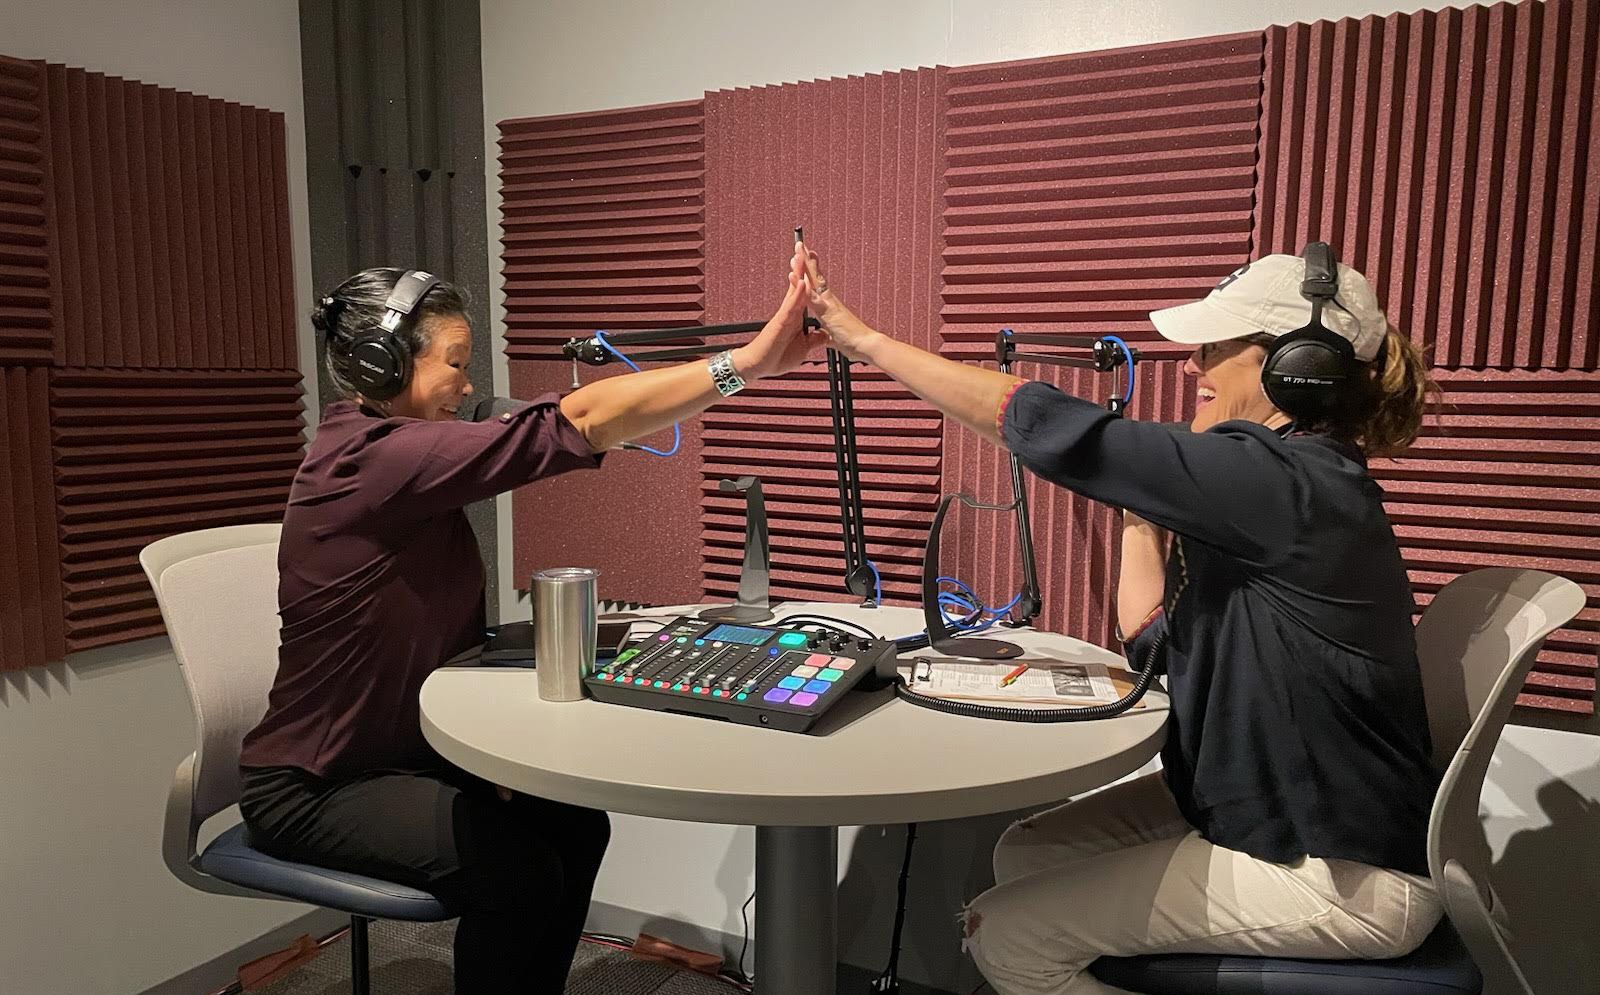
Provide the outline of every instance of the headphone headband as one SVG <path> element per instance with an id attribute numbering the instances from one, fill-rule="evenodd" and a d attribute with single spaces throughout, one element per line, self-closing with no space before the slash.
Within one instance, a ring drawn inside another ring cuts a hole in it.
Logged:
<path id="1" fill-rule="evenodd" d="M 426 295 L 442 281 L 426 271 L 409 270 L 397 281 L 385 304 L 387 312 L 380 323 L 386 331 L 395 331 L 406 318 L 410 316 Z"/>
<path id="2" fill-rule="evenodd" d="M 1360 374 L 1352 342 L 1327 327 L 1321 318 L 1324 306 L 1336 298 L 1338 287 L 1338 266 L 1330 244 L 1319 241 L 1306 244 L 1302 254 L 1306 268 L 1299 292 L 1311 303 L 1311 315 L 1308 324 L 1278 337 L 1268 349 L 1262 370 L 1262 389 L 1275 406 L 1296 421 L 1316 421 L 1332 413 L 1346 395 L 1348 383 Z"/>

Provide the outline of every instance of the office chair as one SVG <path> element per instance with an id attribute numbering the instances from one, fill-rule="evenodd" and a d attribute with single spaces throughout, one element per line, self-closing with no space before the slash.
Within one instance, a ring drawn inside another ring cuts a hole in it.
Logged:
<path id="1" fill-rule="evenodd" d="M 353 995 L 370 995 L 367 925 L 375 918 L 433 923 L 454 917 L 454 911 L 432 894 L 388 881 L 274 858 L 252 847 L 243 823 L 232 826 L 197 853 L 198 830 L 207 819 L 238 802 L 241 790 L 239 757 L 242 739 L 264 713 L 277 666 L 279 636 L 277 556 L 281 524 L 253 524 L 209 529 L 164 538 L 142 549 L 139 560 L 153 589 L 196 714 L 197 749 L 178 766 L 168 797 L 163 837 L 163 858 L 172 874 L 196 889 L 217 894 L 298 901 L 349 914 Z"/>
<path id="2" fill-rule="evenodd" d="M 1536 570 L 1490 568 L 1459 576 L 1438 593 L 1417 625 L 1416 638 L 1436 765 L 1444 772 L 1431 812 L 1427 846 L 1430 874 L 1443 900 L 1447 916 L 1418 949 L 1403 957 L 1380 960 L 1325 960 L 1184 954 L 1100 958 L 1089 969 L 1100 981 L 1143 995 L 1480 995 L 1534 995 L 1507 944 L 1508 932 L 1489 878 L 1490 856 L 1477 815 L 1487 767 L 1524 681 L 1547 635 L 1576 616 L 1586 603 L 1582 588 L 1566 579 Z"/>

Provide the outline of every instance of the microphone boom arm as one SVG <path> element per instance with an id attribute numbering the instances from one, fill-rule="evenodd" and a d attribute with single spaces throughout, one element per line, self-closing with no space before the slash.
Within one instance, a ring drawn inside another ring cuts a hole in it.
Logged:
<path id="1" fill-rule="evenodd" d="M 1137 349 L 1117 344 L 1104 337 L 1063 336 L 1046 333 L 1018 333 L 1004 327 L 996 335 L 996 356 L 1001 372 L 1009 374 L 1015 362 L 1030 362 L 1054 366 L 1111 371 L 1127 364 L 1126 383 L 1131 386 L 1139 353 Z M 1020 461 L 1015 452 L 1008 451 L 1013 498 L 1018 531 L 1018 543 L 1023 565 L 1024 583 L 1020 598 L 1006 624 L 1017 627 L 1028 624 L 1042 612 L 1042 593 L 1038 579 L 1036 553 L 1032 539 L 1030 510 Z M 1057 353 L 1022 353 L 1015 350 L 1018 343 L 1059 345 L 1090 349 L 1091 356 L 1086 358 Z M 1108 409 L 1119 416 L 1123 413 L 1130 390 L 1120 397 L 1114 388 Z"/>

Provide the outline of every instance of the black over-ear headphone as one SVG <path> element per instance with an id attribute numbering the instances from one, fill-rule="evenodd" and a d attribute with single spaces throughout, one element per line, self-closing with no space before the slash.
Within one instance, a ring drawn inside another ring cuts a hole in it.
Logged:
<path id="1" fill-rule="evenodd" d="M 442 281 L 426 271 L 412 270 L 406 272 L 396 283 L 385 303 L 386 312 L 380 323 L 382 331 L 359 338 L 338 331 L 337 312 L 331 316 L 333 333 L 330 341 L 347 359 L 346 369 L 349 380 L 364 397 L 379 401 L 391 399 L 404 391 L 411 378 L 413 359 L 410 348 L 400 333 L 408 324 L 424 296 Z M 344 304 L 337 297 L 323 302 L 329 307 Z"/>
<path id="2" fill-rule="evenodd" d="M 1311 317 L 1308 325 L 1276 337 L 1268 348 L 1262 371 L 1263 391 L 1276 407 L 1297 421 L 1315 421 L 1332 413 L 1345 395 L 1345 385 L 1360 373 L 1352 342 L 1322 324 L 1322 308 L 1337 297 L 1338 269 L 1332 249 L 1326 242 L 1311 242 L 1304 248 L 1305 274 L 1300 293 L 1311 302 Z"/>

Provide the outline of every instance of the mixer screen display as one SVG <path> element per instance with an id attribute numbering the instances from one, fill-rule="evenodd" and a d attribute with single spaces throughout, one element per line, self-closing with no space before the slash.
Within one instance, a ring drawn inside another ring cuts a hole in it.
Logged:
<path id="1" fill-rule="evenodd" d="M 706 640 L 749 645 L 761 645 L 773 635 L 772 630 L 737 625 L 721 624 L 700 637 Z"/>

